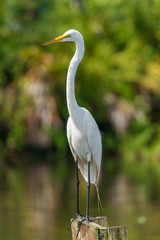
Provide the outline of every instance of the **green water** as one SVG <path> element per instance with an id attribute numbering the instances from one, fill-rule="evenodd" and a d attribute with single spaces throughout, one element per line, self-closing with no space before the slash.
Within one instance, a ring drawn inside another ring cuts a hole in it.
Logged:
<path id="1" fill-rule="evenodd" d="M 76 203 L 76 197 L 75 178 L 74 171 L 70 170 L 70 177 L 65 177 L 63 180 L 54 175 L 54 170 L 49 166 L 42 165 L 34 167 L 32 166 L 25 168 L 7 168 L 5 177 L 1 177 L 0 190 L 0 240 L 54 240 L 63 239 L 67 240 L 71 239 L 71 230 L 67 229 L 71 217 L 73 217 L 75 213 Z M 101 181 L 101 185 L 100 192 L 105 212 L 100 214 L 108 216 L 109 225 L 123 225 L 128 226 L 129 232 L 129 240 L 160 240 L 160 204 L 157 202 L 152 202 L 148 199 L 142 186 L 140 187 L 136 187 L 130 184 L 128 180 L 121 174 L 117 174 L 113 179 L 110 184 L 107 184 L 107 177 L 103 175 Z M 93 215 L 97 215 L 97 201 L 95 189 L 92 187 L 91 191 L 90 208 L 90 213 Z M 81 177 L 81 189 L 80 193 L 81 199 L 81 212 L 85 214 L 86 194 L 86 185 Z"/>

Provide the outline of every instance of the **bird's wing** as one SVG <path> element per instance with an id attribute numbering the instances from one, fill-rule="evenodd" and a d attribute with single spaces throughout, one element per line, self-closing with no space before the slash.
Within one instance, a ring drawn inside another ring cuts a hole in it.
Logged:
<path id="1" fill-rule="evenodd" d="M 91 155 L 93 159 L 93 161 L 96 166 L 96 171 L 97 169 L 96 176 L 96 182 L 98 182 L 99 178 L 101 165 L 102 153 L 102 146 L 100 133 L 98 127 L 99 126 L 97 126 L 94 131 L 94 133 L 92 132 L 93 133 L 89 136 L 91 136 L 88 141 L 89 141 L 89 145 L 91 150 Z"/>
<path id="2" fill-rule="evenodd" d="M 87 130 L 87 139 L 89 147 L 91 152 L 91 156 L 93 159 L 94 164 L 96 165 L 97 171 L 96 182 L 98 182 L 100 171 L 101 166 L 102 152 L 102 144 L 100 132 L 96 122 L 90 113 L 87 111 L 90 114 L 87 114 L 87 121 L 88 125 Z"/>

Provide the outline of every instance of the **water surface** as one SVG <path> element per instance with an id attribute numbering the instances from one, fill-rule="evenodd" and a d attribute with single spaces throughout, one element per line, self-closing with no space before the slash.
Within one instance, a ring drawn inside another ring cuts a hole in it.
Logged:
<path id="1" fill-rule="evenodd" d="M 37 166 L 9 168 L 7 169 L 7 173 L 0 185 L 0 239 L 11 240 L 54 240 L 63 239 L 67 240 L 71 239 L 71 230 L 67 230 L 70 218 L 74 216 L 76 208 L 76 198 L 75 177 L 74 170 L 70 170 L 70 177 L 60 178 L 54 174 L 54 171 L 51 166 L 42 164 Z M 99 214 L 108 216 L 109 225 L 124 225 L 129 227 L 129 240 L 160 240 L 160 204 L 159 204 L 148 199 L 142 186 L 138 187 L 131 185 L 125 176 L 121 174 L 117 174 L 109 185 L 107 183 L 107 178 L 103 175 L 101 182 L 100 192 L 105 213 L 102 212 Z M 85 215 L 86 195 L 86 185 L 81 177 L 80 193 L 81 199 L 80 198 L 81 212 Z M 93 186 L 91 190 L 90 208 L 90 212 L 93 216 L 98 214 L 96 192 Z"/>

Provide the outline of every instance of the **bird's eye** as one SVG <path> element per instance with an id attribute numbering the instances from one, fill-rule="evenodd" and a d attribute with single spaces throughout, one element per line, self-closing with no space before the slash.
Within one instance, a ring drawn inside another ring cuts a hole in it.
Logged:
<path id="1" fill-rule="evenodd" d="M 66 34 L 61 36 L 63 36 L 63 40 L 65 38 L 71 38 L 71 34 Z"/>

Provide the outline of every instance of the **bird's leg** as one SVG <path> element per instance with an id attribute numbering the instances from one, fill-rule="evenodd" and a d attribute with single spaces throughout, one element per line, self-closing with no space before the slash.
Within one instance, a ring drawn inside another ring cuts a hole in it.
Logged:
<path id="1" fill-rule="evenodd" d="M 85 221 L 88 222 L 93 222 L 93 221 L 89 219 L 89 204 L 90 190 L 90 184 L 91 186 L 90 179 L 90 159 L 88 162 L 88 176 L 87 191 L 87 204 L 86 213 L 86 217 L 84 217 L 80 222 L 79 220 L 78 225 L 77 238 L 79 233 L 82 223 Z"/>
<path id="2" fill-rule="evenodd" d="M 87 203 L 86 216 L 86 220 L 89 221 L 89 203 L 90 189 L 90 161 L 88 161 L 88 176 L 87 191 Z"/>
<path id="3" fill-rule="evenodd" d="M 78 172 L 78 159 L 76 159 L 76 172 L 77 184 L 76 182 L 77 186 L 77 211 L 75 216 L 71 221 L 68 228 L 70 228 L 71 225 L 76 218 L 81 217 L 81 215 L 79 211 L 79 184 L 80 184 Z"/>
<path id="4" fill-rule="evenodd" d="M 79 184 L 80 184 L 78 172 L 78 160 L 76 160 L 76 170 L 77 184 L 77 211 L 76 215 L 80 215 L 79 210 Z"/>

